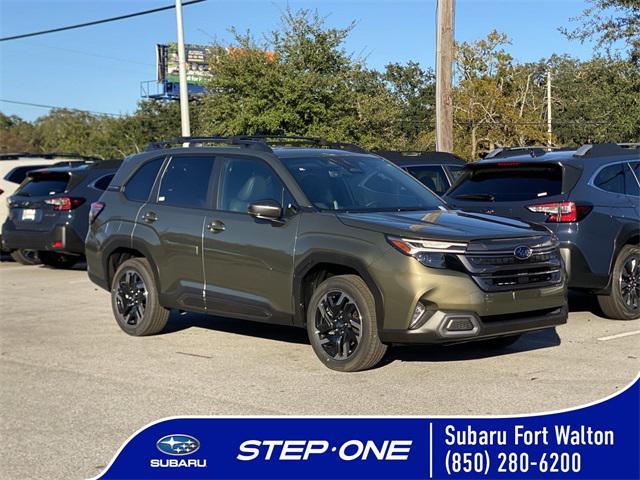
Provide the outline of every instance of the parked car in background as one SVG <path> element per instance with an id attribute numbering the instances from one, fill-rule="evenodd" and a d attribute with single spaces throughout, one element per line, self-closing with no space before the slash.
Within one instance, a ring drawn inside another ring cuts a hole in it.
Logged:
<path id="1" fill-rule="evenodd" d="M 423 183 L 426 186 L 435 193 L 441 196 L 445 193 L 461 174 L 466 163 L 463 159 L 451 153 L 443 152 L 412 152 L 390 151 L 376 151 L 375 153 L 389 160 L 408 172 Z"/>
<path id="2" fill-rule="evenodd" d="M 21 153 L 0 153 L 0 225 L 4 222 L 8 214 L 7 200 L 16 190 L 26 177 L 28 172 L 52 166 L 71 166 L 98 161 L 98 158 L 67 153 Z M 13 259 L 24 264 L 33 264 L 38 262 L 37 252 L 28 250 L 15 250 L 12 254 Z"/>
<path id="3" fill-rule="evenodd" d="M 170 308 L 306 328 L 313 350 L 325 366 L 340 371 L 359 371 L 378 364 L 390 343 L 443 344 L 483 340 L 485 347 L 502 348 L 512 343 L 524 332 L 551 328 L 567 321 L 565 277 L 556 241 L 547 229 L 513 220 L 451 211 L 443 201 L 405 171 L 376 155 L 323 141 L 295 138 L 294 147 L 271 148 L 265 139 L 254 137 L 183 138 L 151 145 L 145 152 L 127 157 L 100 201 L 93 204 L 86 249 L 88 273 L 92 281 L 111 292 L 112 309 L 119 327 L 132 336 L 159 334 L 167 324 Z M 533 256 L 521 258 L 521 253 L 531 251 Z"/>
<path id="4" fill-rule="evenodd" d="M 102 161 L 78 166 L 55 167 L 27 172 L 26 178 L 14 194 L 8 200 L 9 213 L 2 228 L 2 236 L 3 248 L 12 252 L 28 250 L 36 251 L 39 261 L 52 267 L 70 268 L 84 257 L 84 240 L 87 232 L 89 212 L 91 203 L 97 200 L 110 183 L 121 161 Z"/>
<path id="5" fill-rule="evenodd" d="M 595 144 L 584 146 L 575 150 L 524 152 L 501 149 L 478 162 L 469 164 L 460 180 L 445 197 L 450 206 L 470 212 L 492 214 L 545 224 L 558 238 L 569 277 L 569 287 L 597 294 L 602 311 L 612 319 L 640 319 L 640 145 Z"/>

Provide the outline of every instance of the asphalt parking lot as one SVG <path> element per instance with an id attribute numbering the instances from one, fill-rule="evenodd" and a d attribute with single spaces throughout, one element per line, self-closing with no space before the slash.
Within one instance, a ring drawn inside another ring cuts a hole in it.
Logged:
<path id="1" fill-rule="evenodd" d="M 640 362 L 640 320 L 628 322 L 605 320 L 592 311 L 598 311 L 594 297 L 572 295 L 570 321 L 555 332 L 531 333 L 503 352 L 487 352 L 475 347 L 396 347 L 381 367 L 364 373 L 342 374 L 328 370 L 315 358 L 302 330 L 175 312 L 165 333 L 155 337 L 133 338 L 120 331 L 111 315 L 108 293 L 89 283 L 85 270 L 57 271 L 44 267 L 27 267 L 4 261 L 0 266 L 0 435 L 20 445 L 0 457 L 0 478 L 84 479 L 98 474 L 129 435 L 145 424 L 163 417 L 184 414 L 282 415 L 361 414 L 376 415 L 517 414 L 567 408 L 596 400 L 623 388 L 638 374 Z"/>

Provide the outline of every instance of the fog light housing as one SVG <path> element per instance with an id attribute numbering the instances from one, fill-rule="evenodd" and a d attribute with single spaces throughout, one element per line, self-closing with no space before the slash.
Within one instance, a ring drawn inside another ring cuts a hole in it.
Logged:
<path id="1" fill-rule="evenodd" d="M 446 324 L 445 329 L 450 332 L 463 332 L 470 331 L 474 330 L 475 326 L 474 322 L 468 317 L 451 317 Z"/>

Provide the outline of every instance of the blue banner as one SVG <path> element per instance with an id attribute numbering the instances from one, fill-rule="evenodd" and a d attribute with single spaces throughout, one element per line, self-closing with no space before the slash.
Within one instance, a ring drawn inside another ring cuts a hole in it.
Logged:
<path id="1" fill-rule="evenodd" d="M 581 408 L 547 414 L 513 417 L 453 417 L 449 418 L 389 417 L 190 417 L 163 420 L 141 429 L 121 449 L 100 479 L 443 479 L 447 478 L 536 479 L 640 479 L 640 383 L 637 378 L 626 390 L 607 399 Z"/>

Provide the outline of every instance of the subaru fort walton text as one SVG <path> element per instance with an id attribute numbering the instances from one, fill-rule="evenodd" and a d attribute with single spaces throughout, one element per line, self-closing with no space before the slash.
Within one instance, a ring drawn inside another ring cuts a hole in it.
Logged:
<path id="1" fill-rule="evenodd" d="M 390 344 L 447 344 L 482 340 L 487 346 L 504 347 L 514 342 L 520 334 L 565 323 L 567 317 L 565 273 L 556 238 L 545 227 L 510 219 L 453 211 L 420 182 L 389 161 L 353 146 L 300 137 L 244 137 L 183 138 L 151 144 L 147 151 L 127 157 L 99 201 L 92 204 L 86 250 L 89 276 L 95 283 L 111 291 L 113 312 L 120 327 L 129 335 L 142 336 L 161 332 L 168 321 L 170 308 L 306 328 L 313 350 L 328 368 L 348 372 L 367 369 L 379 363 Z"/>

